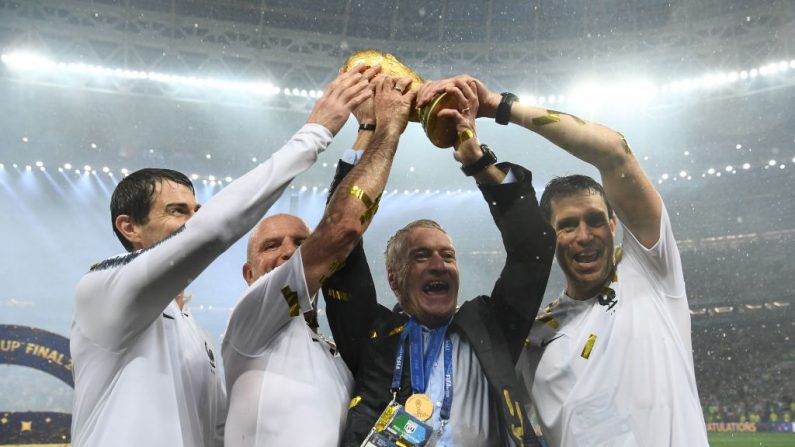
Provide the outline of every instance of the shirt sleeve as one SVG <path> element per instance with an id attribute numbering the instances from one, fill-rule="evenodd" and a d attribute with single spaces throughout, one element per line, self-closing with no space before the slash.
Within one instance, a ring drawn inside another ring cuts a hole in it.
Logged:
<path id="1" fill-rule="evenodd" d="M 152 247 L 106 260 L 94 266 L 82 279 L 77 287 L 75 306 L 75 323 L 97 344 L 112 349 L 121 345 L 155 320 L 174 297 L 186 287 L 218 256 L 253 227 L 279 197 L 292 179 L 312 166 L 318 155 L 330 144 L 332 137 L 330 130 L 316 124 L 309 124 L 304 126 L 281 148 L 266 161 L 225 187 L 178 231 Z"/>
<path id="2" fill-rule="evenodd" d="M 642 267 L 654 282 L 659 285 L 661 292 L 669 298 L 679 298 L 685 296 L 685 286 L 680 254 L 672 231 L 670 219 L 667 210 L 663 204 L 661 215 L 659 240 L 650 248 L 645 248 L 627 228 L 623 227 L 622 245 L 623 243 L 624 256 L 633 257 L 639 260 Z"/>
<path id="3" fill-rule="evenodd" d="M 248 357 L 256 357 L 262 354 L 276 333 L 294 317 L 303 318 L 304 313 L 312 310 L 313 306 L 309 296 L 304 274 L 301 252 L 299 247 L 288 261 L 267 274 L 262 276 L 249 287 L 238 302 L 232 312 L 222 345 L 222 350 L 233 349 L 236 353 Z M 225 359 L 228 355 L 223 353 Z"/>

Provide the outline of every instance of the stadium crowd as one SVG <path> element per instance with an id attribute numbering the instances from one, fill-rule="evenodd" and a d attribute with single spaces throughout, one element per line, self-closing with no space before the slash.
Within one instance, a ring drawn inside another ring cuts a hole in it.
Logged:
<path id="1" fill-rule="evenodd" d="M 793 319 L 789 310 L 771 310 L 764 308 L 723 316 L 716 315 L 693 316 L 693 343 L 696 374 L 705 422 L 791 422 L 795 409 L 795 383 L 792 379 L 795 375 L 795 354 L 792 350 Z"/>

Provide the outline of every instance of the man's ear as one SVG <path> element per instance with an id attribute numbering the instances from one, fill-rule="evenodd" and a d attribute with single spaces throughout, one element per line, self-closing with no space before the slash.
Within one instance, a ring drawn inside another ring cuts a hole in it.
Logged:
<path id="1" fill-rule="evenodd" d="M 137 227 L 129 215 L 122 214 L 117 216 L 114 223 L 117 230 L 135 247 L 141 246 L 141 238 L 138 232 L 138 228 Z"/>
<path id="2" fill-rule="evenodd" d="M 615 237 L 617 224 L 616 217 L 614 213 L 610 220 L 610 227 L 613 237 Z"/>
<path id="3" fill-rule="evenodd" d="M 247 261 L 242 267 L 242 271 L 243 277 L 247 285 L 251 285 L 253 281 L 253 273 L 250 265 Z"/>
<path id="4" fill-rule="evenodd" d="M 392 270 L 390 270 L 386 273 L 388 273 L 388 280 L 390 288 L 395 292 L 399 291 L 398 290 L 398 282 L 396 276 Z"/>

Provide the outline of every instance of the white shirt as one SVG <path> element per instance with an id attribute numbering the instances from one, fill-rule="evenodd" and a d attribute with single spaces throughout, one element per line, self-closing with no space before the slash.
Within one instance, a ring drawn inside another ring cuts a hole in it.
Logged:
<path id="1" fill-rule="evenodd" d="M 452 332 L 449 336 L 452 346 L 453 397 L 450 414 L 450 419 L 437 445 L 441 447 L 451 446 L 468 447 L 500 446 L 498 426 L 490 423 L 490 417 L 499 413 L 495 403 L 491 400 L 489 382 L 474 351 L 466 340 L 462 340 L 458 333 Z M 441 423 L 441 411 L 444 395 L 444 350 L 440 349 L 431 371 L 427 393 L 434 403 L 434 411 L 428 423 L 437 431 Z M 427 345 L 427 336 L 423 340 Z"/>
<path id="2" fill-rule="evenodd" d="M 608 285 L 615 293 L 614 298 L 596 297 L 583 301 L 573 300 L 564 293 L 541 313 L 531 329 L 529 344 L 518 364 L 526 386 L 531 390 L 533 402 L 546 441 L 553 446 L 708 446 L 706 432 L 696 386 L 691 345 L 690 318 L 679 252 L 671 230 L 667 212 L 663 207 L 660 240 L 650 249 L 645 249 L 628 230 L 623 231 L 623 254 L 617 266 L 617 280 Z M 589 338 L 593 341 L 589 355 L 586 347 Z"/>
<path id="3" fill-rule="evenodd" d="M 217 370 L 217 359 L 207 338 L 186 311 L 181 312 L 172 300 L 220 254 L 252 228 L 278 198 L 293 178 L 310 167 L 332 139 L 331 132 L 319 125 L 304 125 L 290 141 L 269 159 L 220 191 L 180 230 L 152 247 L 102 261 L 81 279 L 77 287 L 70 343 L 74 364 L 75 388 L 72 428 L 72 444 L 78 446 L 206 446 L 219 444 L 225 415 L 225 394 Z"/>
<path id="4" fill-rule="evenodd" d="M 336 447 L 345 424 L 353 383 L 353 377 L 339 354 L 334 353 L 329 344 L 308 327 L 303 315 L 314 308 L 307 292 L 300 247 L 288 261 L 257 280 L 250 286 L 233 310 L 222 344 L 222 350 L 229 393 L 229 411 L 226 424 L 225 443 L 227 447 L 250 446 L 289 446 Z"/>

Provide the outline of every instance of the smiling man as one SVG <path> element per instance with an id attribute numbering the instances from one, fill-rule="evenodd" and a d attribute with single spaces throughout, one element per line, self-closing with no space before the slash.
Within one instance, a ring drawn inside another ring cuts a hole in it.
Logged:
<path id="1" fill-rule="evenodd" d="M 333 191 L 323 217 L 313 233 L 300 218 L 282 213 L 268 217 L 256 226 L 249 241 L 243 276 L 249 286 L 234 308 L 221 345 L 229 394 L 229 414 L 226 427 L 225 442 L 226 447 L 288 446 L 338 447 L 353 383 L 352 375 L 333 345 L 318 333 L 315 298 L 322 284 L 359 242 L 377 208 L 377 203 L 386 183 L 399 138 L 406 126 L 414 93 L 407 88 L 412 79 L 381 76 L 373 81 L 375 93 L 371 103 L 379 124 L 356 167 L 349 172 Z"/>
<path id="2" fill-rule="evenodd" d="M 453 156 L 467 176 L 474 177 L 488 205 L 507 251 L 506 263 L 490 294 L 468 300 L 457 310 L 460 278 L 454 244 L 440 225 L 430 220 L 416 220 L 397 231 L 389 240 L 386 251 L 387 280 L 401 307 L 393 311 L 377 304 L 372 287 L 362 287 L 372 281 L 360 246 L 346 260 L 345 267 L 324 284 L 329 322 L 342 354 L 357 381 L 348 416 L 348 423 L 340 445 L 347 446 L 416 445 L 469 446 L 539 445 L 525 414 L 514 366 L 544 293 L 554 251 L 553 232 L 540 214 L 529 171 L 515 164 L 499 163 L 487 146 L 479 144 L 474 126 L 479 103 L 475 85 L 462 82 L 428 83 L 417 92 L 418 99 L 427 88 L 440 88 L 457 97 L 459 109 L 440 112 L 455 122 L 459 136 Z M 345 315 L 356 315 L 357 325 L 344 320 Z"/>
<path id="3" fill-rule="evenodd" d="M 696 386 L 691 343 L 690 317 L 680 257 L 663 202 L 620 133 L 565 113 L 519 104 L 511 94 L 491 95 L 491 102 L 501 102 L 504 122 L 519 123 L 598 169 L 605 187 L 589 177 L 577 175 L 555 178 L 546 187 L 539 207 L 556 233 L 556 258 L 566 278 L 566 290 L 540 313 L 531 331 L 525 355 L 519 362 L 519 369 L 529 391 L 546 441 L 552 446 L 612 445 L 631 446 L 707 446 L 706 432 Z M 613 251 L 618 219 L 623 227 L 620 247 Z"/>

